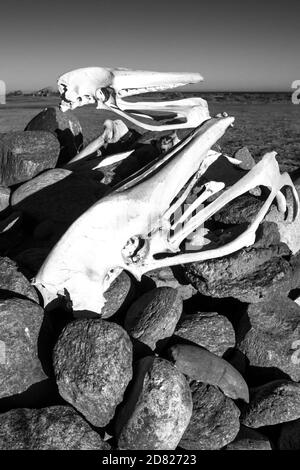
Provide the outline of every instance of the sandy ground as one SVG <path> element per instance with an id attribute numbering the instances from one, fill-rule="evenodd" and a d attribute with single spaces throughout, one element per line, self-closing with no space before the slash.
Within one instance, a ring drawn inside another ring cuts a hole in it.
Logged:
<path id="1" fill-rule="evenodd" d="M 276 150 L 278 154 L 278 160 L 282 170 L 291 171 L 300 167 L 300 106 L 287 102 L 282 102 L 254 104 L 245 103 L 241 104 L 227 102 L 221 103 L 212 102 L 208 99 L 209 108 L 212 116 L 218 112 L 225 111 L 236 118 L 235 126 L 229 130 L 219 143 L 227 153 L 232 154 L 242 146 L 247 146 L 257 161 L 267 151 Z M 58 105 L 59 97 L 39 98 L 25 97 L 16 97 L 8 100 L 6 105 L 0 106 L 0 132 L 23 130 L 27 123 L 44 108 Z M 105 119 L 117 119 L 116 114 L 97 110 L 94 105 L 75 109 L 74 113 L 79 119 L 82 125 L 85 143 L 89 142 L 102 132 L 102 125 Z M 128 126 L 133 127 L 127 121 Z"/>

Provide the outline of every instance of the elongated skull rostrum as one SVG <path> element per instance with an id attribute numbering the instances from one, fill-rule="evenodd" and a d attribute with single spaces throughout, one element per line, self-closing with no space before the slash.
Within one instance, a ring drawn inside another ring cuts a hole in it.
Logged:
<path id="1" fill-rule="evenodd" d="M 111 111 L 128 120 L 138 126 L 148 130 L 168 130 L 184 128 L 194 128 L 210 117 L 206 101 L 198 97 L 161 101 L 144 101 L 131 102 L 123 98 L 142 93 L 163 91 L 172 88 L 197 83 L 203 80 L 202 76 L 198 73 L 181 73 L 142 71 L 137 71 L 120 68 L 89 67 L 75 70 L 62 75 L 58 80 L 58 89 L 62 99 L 60 107 L 62 111 L 97 102 L 97 108 Z M 168 122 L 161 124 L 161 118 Z M 154 119 L 159 116 L 159 120 Z"/>
<path id="2" fill-rule="evenodd" d="M 235 118 L 226 116 L 208 119 L 192 131 L 172 148 L 117 187 L 109 194 L 96 203 L 74 222 L 49 254 L 33 282 L 42 295 L 46 306 L 60 295 L 67 297 L 76 311 L 89 310 L 100 314 L 105 302 L 104 294 L 112 282 L 124 268 L 138 279 L 146 272 L 158 268 L 222 257 L 254 243 L 256 231 L 275 198 L 281 212 L 287 208 L 281 188 L 288 186 L 292 189 L 297 215 L 299 202 L 297 193 L 288 174 L 281 174 L 275 157 L 276 152 L 267 153 L 250 171 L 240 171 L 239 180 L 229 184 L 207 176 L 212 168 L 222 162 L 237 167 L 238 162 L 210 149 L 233 123 Z M 211 246 L 207 240 L 207 230 L 204 225 L 209 218 L 234 199 L 258 186 L 267 187 L 268 195 L 256 217 L 243 232 L 221 245 Z M 200 193 L 192 205 L 186 207 L 185 202 L 196 183 L 200 188 Z M 189 236 L 193 240 L 194 235 L 197 240 L 196 246 L 187 242 Z M 110 84 L 114 75 L 108 74 Z M 181 207 L 180 218 L 176 215 Z"/>

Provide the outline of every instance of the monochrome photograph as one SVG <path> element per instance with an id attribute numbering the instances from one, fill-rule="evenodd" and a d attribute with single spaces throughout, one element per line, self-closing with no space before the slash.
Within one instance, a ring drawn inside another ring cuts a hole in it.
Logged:
<path id="1" fill-rule="evenodd" d="M 205 455 L 234 456 L 226 451 L 300 451 L 300 122 L 299 1 L 230 0 L 226 2 L 133 0 L 129 2 L 89 1 L 83 2 L 11 1 L 1 4 L 0 55 L 0 458 L 8 451 L 55 451 L 90 451 L 97 465 L 120 465 L 129 468 L 147 465 L 200 465 Z"/>

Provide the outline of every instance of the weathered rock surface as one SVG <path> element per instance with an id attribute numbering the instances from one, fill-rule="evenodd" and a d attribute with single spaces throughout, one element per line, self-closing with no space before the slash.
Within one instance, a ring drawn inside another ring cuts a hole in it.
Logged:
<path id="1" fill-rule="evenodd" d="M 245 426 L 241 425 L 239 432 L 234 441 L 233 441 L 227 445 L 226 450 L 272 450 L 270 441 L 267 437 L 260 433 L 252 429 Z"/>
<path id="2" fill-rule="evenodd" d="M 59 143 L 57 139 L 52 133 L 44 131 L 33 131 L 31 132 L 11 132 L 0 135 L 0 184 L 9 186 L 29 180 L 44 170 L 55 167 L 59 153 Z"/>
<path id="3" fill-rule="evenodd" d="M 151 279 L 155 283 L 156 287 L 171 287 L 177 290 L 182 299 L 182 300 L 186 300 L 190 298 L 194 295 L 197 294 L 197 290 L 190 284 L 186 282 L 183 284 L 176 279 L 174 275 L 171 267 L 166 267 L 164 268 L 156 269 L 146 273 L 145 277 Z"/>
<path id="4" fill-rule="evenodd" d="M 292 256 L 287 246 L 279 241 L 279 233 L 275 223 L 265 222 L 260 227 L 257 240 L 253 245 L 227 256 L 201 262 L 184 265 L 187 278 L 202 294 L 214 297 L 233 297 L 245 302 L 253 303 L 262 301 L 278 292 L 285 294 L 299 285 L 300 275 L 300 256 Z"/>
<path id="5" fill-rule="evenodd" d="M 71 175 L 73 173 L 69 170 L 60 168 L 56 168 L 47 171 L 31 180 L 18 187 L 13 193 L 11 199 L 11 203 L 13 206 L 30 197 L 35 193 L 55 184 Z"/>
<path id="6" fill-rule="evenodd" d="M 38 297 L 37 293 L 34 288 L 21 272 L 19 271 L 16 263 L 10 259 L 6 257 L 0 258 L 0 298 L 5 297 L 6 293 L 11 296 L 12 293 L 21 295 L 38 303 Z"/>
<path id="7" fill-rule="evenodd" d="M 239 420 L 240 412 L 238 408 L 231 399 L 227 397 L 216 387 L 198 382 L 192 382 L 190 385 L 192 393 L 193 407 L 192 416 L 188 426 L 183 435 L 179 445 L 181 448 L 189 450 L 217 450 L 232 442 L 238 433 L 240 426 Z"/>
<path id="8" fill-rule="evenodd" d="M 0 212 L 4 210 L 8 207 L 9 207 L 10 195 L 11 191 L 10 188 L 8 188 L 4 186 L 0 186 Z"/>
<path id="9" fill-rule="evenodd" d="M 204 313 L 200 312 L 198 313 L 183 316 L 176 328 L 175 335 L 188 340 L 198 345 L 219 356 L 222 356 L 229 348 L 233 348 L 235 345 L 235 333 L 232 325 L 226 317 L 215 312 L 208 312 Z"/>
<path id="10" fill-rule="evenodd" d="M 190 389 L 183 375 L 171 364 L 166 360 L 160 358 L 146 357 L 139 362 L 130 396 L 118 421 L 118 426 L 120 430 L 118 443 L 119 449 L 138 450 L 172 450 L 176 448 L 189 422 L 192 412 L 192 401 Z"/>
<path id="11" fill-rule="evenodd" d="M 132 282 L 130 276 L 123 270 L 120 275 L 115 279 L 108 289 L 104 294 L 106 301 L 103 308 L 101 312 L 101 317 L 104 319 L 108 318 L 112 316 L 119 310 L 126 300 L 129 294 L 132 287 Z"/>
<path id="12" fill-rule="evenodd" d="M 249 403 L 249 393 L 247 384 L 239 372 L 229 363 L 223 359 L 200 347 L 195 345 L 185 344 L 177 344 L 168 349 L 169 356 L 173 360 L 176 367 L 179 370 L 190 379 L 217 386 L 222 390 L 224 394 L 231 398 L 236 399 L 240 398 Z"/>
<path id="13" fill-rule="evenodd" d="M 15 298 L 4 300 L 0 300 L 0 397 L 6 397 L 23 392 L 32 385 L 46 378 L 38 357 L 38 338 L 43 320 L 43 309 L 36 304 L 28 300 L 24 300 Z"/>
<path id="14" fill-rule="evenodd" d="M 65 406 L 53 406 L 48 408 L 36 409 L 16 409 L 0 415 L 0 450 L 110 450 L 110 445 L 104 442 L 101 438 L 73 408 Z"/>
<path id="15" fill-rule="evenodd" d="M 249 192 L 238 197 L 227 204 L 213 216 L 213 219 L 224 224 L 240 224 L 252 222 L 257 215 L 259 210 L 262 208 L 266 198 L 260 195 L 260 197 Z M 291 191 L 289 189 L 286 194 L 287 208 L 286 214 L 279 212 L 276 202 L 276 200 L 274 200 L 264 220 L 267 222 L 274 222 L 278 225 L 280 223 L 284 224 L 288 228 L 293 220 L 294 212 L 294 202 Z"/>
<path id="16" fill-rule="evenodd" d="M 264 202 L 264 200 L 253 195 L 245 194 L 240 196 L 229 203 L 213 216 L 213 219 L 218 222 L 221 222 L 225 224 L 241 224 L 250 222 L 254 220 L 262 206 Z"/>
<path id="17" fill-rule="evenodd" d="M 249 150 L 247 147 L 242 147 L 235 152 L 234 157 L 235 159 L 240 160 L 239 168 L 243 169 L 244 170 L 249 170 L 254 167 L 256 163 Z"/>
<path id="18" fill-rule="evenodd" d="M 107 190 L 105 186 L 98 182 L 92 174 L 87 175 L 79 173 L 73 173 L 66 169 L 57 168 L 44 173 L 29 181 L 15 190 L 11 198 L 11 204 L 26 214 L 38 221 L 48 220 L 60 223 L 69 224 L 73 222 L 93 204 L 102 197 Z"/>
<path id="19" fill-rule="evenodd" d="M 300 417 L 300 383 L 298 383 L 286 380 L 275 380 L 252 390 L 251 392 L 249 405 L 245 406 L 241 416 L 241 423 L 251 428 L 256 428 L 264 426 L 268 426 L 295 420 Z"/>
<path id="20" fill-rule="evenodd" d="M 237 346 L 240 351 L 248 357 L 251 366 L 262 367 L 272 367 L 277 368 L 290 376 L 293 381 L 300 381 L 300 357 L 299 353 L 300 345 L 300 308 L 295 302 L 288 298 L 277 295 L 266 301 L 254 304 L 248 306 L 247 313 L 241 320 L 237 337 Z"/>
<path id="21" fill-rule="evenodd" d="M 125 318 L 124 327 L 131 336 L 147 345 L 154 350 L 158 341 L 171 336 L 182 313 L 182 300 L 176 289 L 169 287 L 160 287 L 147 292 L 132 304 L 127 313 Z"/>
<path id="22" fill-rule="evenodd" d="M 69 110 L 65 112 L 60 111 L 58 107 L 49 107 L 51 108 L 46 108 L 33 118 L 26 126 L 25 131 L 48 131 L 54 134 L 57 138 L 60 144 L 60 152 L 58 162 L 59 165 L 67 162 L 76 155 L 83 145 L 83 138 L 81 125 L 77 117 Z"/>
<path id="23" fill-rule="evenodd" d="M 89 422 L 96 426 L 105 426 L 113 417 L 117 405 L 122 401 L 125 390 L 132 377 L 132 346 L 128 335 L 119 325 L 99 319 L 86 319 L 74 321 L 68 324 L 62 332 L 55 346 L 53 355 L 55 375 L 60 395 L 86 417 Z"/>
<path id="24" fill-rule="evenodd" d="M 276 223 L 280 236 L 280 241 L 287 244 L 287 245 L 294 255 L 296 253 L 300 250 L 300 241 L 299 237 L 300 223 L 300 219 L 299 215 L 295 220 L 295 203 L 290 188 L 285 193 L 287 205 L 287 209 L 285 213 L 280 212 L 275 201 L 274 201 L 265 217 L 265 222 L 272 222 Z M 265 200 L 263 197 L 256 197 L 253 190 L 252 194 L 247 193 L 233 200 L 225 206 L 213 216 L 213 220 L 227 224 L 240 224 L 252 222 L 257 215 Z M 300 182 L 294 184 L 300 198 Z"/>
<path id="25" fill-rule="evenodd" d="M 280 435 L 278 441 L 278 446 L 280 450 L 300 450 L 300 419 L 296 419 L 298 420 L 288 422 L 283 424 L 281 428 Z"/>

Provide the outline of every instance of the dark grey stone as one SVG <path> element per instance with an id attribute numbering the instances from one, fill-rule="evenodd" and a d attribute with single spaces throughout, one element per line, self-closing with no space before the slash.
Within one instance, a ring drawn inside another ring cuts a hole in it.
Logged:
<path id="1" fill-rule="evenodd" d="M 132 377 L 132 347 L 129 337 L 126 332 L 121 326 L 101 319 L 84 319 L 71 322 L 63 330 L 55 346 L 53 354 L 54 368 L 57 383 L 60 395 L 86 417 L 89 422 L 96 426 L 105 426 L 114 415 L 117 405 L 122 401 L 125 390 Z"/>
<path id="2" fill-rule="evenodd" d="M 53 406 L 48 408 L 36 409 L 16 409 L 0 415 L 0 450 L 110 450 L 110 445 L 102 440 L 99 434 L 93 430 L 85 420 L 70 407 L 64 406 Z"/>
<path id="3" fill-rule="evenodd" d="M 215 312 L 208 312 L 206 313 L 200 312 L 198 313 L 183 316 L 176 328 L 175 335 L 188 340 L 202 347 L 219 356 L 222 356 L 229 348 L 233 348 L 235 345 L 235 333 L 232 325 L 227 318 Z"/>
<path id="4" fill-rule="evenodd" d="M 191 393 L 187 382 L 183 375 L 167 360 L 156 357 L 148 357 L 139 361 L 139 366 L 136 371 L 135 382 L 129 398 L 129 402 L 124 405 L 123 414 L 118 423 L 120 431 L 118 445 L 119 449 L 136 450 L 175 450 L 189 422 L 192 412 L 192 402 Z"/>
<path id="5" fill-rule="evenodd" d="M 103 308 L 101 312 L 101 317 L 104 319 L 108 318 L 114 315 L 122 306 L 128 297 L 129 294 L 132 287 L 132 282 L 130 276 L 123 270 L 120 275 L 115 279 L 108 289 L 104 294 L 106 301 Z"/>
<path id="6" fill-rule="evenodd" d="M 260 227 L 257 240 L 252 246 L 240 250 L 230 255 L 201 262 L 193 263 L 184 266 L 188 281 L 202 294 L 213 297 L 234 297 L 244 302 L 251 303 L 259 302 L 280 292 L 284 295 L 299 285 L 300 277 L 300 256 L 292 256 L 287 246 L 279 241 L 279 234 L 276 224 L 272 222 L 265 222 Z"/>
<path id="7" fill-rule="evenodd" d="M 146 344 L 154 350 L 158 341 L 171 336 L 182 313 L 182 300 L 177 290 L 170 287 L 161 287 L 151 290 L 143 295 L 131 305 L 126 315 L 124 325 L 125 328 L 131 336 Z"/>
<path id="8" fill-rule="evenodd" d="M 0 291 L 2 291 L 0 297 L 5 297 L 6 291 L 9 296 L 11 296 L 11 293 L 19 294 L 38 303 L 38 296 L 36 291 L 34 288 L 22 273 L 20 272 L 16 263 L 10 259 L 6 257 L 0 258 Z"/>
<path id="9" fill-rule="evenodd" d="M 198 382 L 192 382 L 190 385 L 192 393 L 193 405 L 193 411 L 191 419 L 187 428 L 185 431 L 179 444 L 180 447 L 187 450 L 217 450 L 232 442 L 238 433 L 240 426 L 239 420 L 240 412 L 238 408 L 232 400 L 226 396 L 216 387 Z"/>
<path id="10" fill-rule="evenodd" d="M 257 387 L 251 391 L 249 405 L 245 406 L 241 416 L 241 423 L 248 427 L 255 428 L 265 426 L 269 426 L 295 420 L 300 417 L 300 383 L 298 383 L 286 380 L 276 380 L 258 387 Z"/>
<path id="11" fill-rule="evenodd" d="M 57 138 L 60 144 L 60 152 L 58 162 L 58 164 L 63 164 L 67 162 L 76 155 L 79 150 L 81 150 L 83 143 L 82 129 L 78 118 L 69 110 L 65 112 L 60 111 L 58 107 L 51 107 L 46 108 L 33 118 L 26 126 L 25 131 L 48 131 L 54 134 Z"/>
<path id="12" fill-rule="evenodd" d="M 269 439 L 265 436 L 259 432 L 245 426 L 241 425 L 240 430 L 234 441 L 233 441 L 227 445 L 226 450 L 273 450 Z"/>
<path id="13" fill-rule="evenodd" d="M 38 339 L 44 316 L 43 309 L 32 301 L 13 298 L 5 300 L 0 300 L 0 397 L 8 397 L 25 391 L 32 385 L 47 378 L 43 370 L 38 357 Z"/>
<path id="14" fill-rule="evenodd" d="M 155 283 L 156 287 L 171 287 L 177 290 L 182 299 L 182 300 L 186 300 L 190 298 L 198 292 L 191 284 L 187 283 L 181 283 L 174 275 L 171 267 L 165 267 L 163 268 L 157 269 L 147 272 L 145 276 L 147 279 L 149 278 Z"/>
<path id="15" fill-rule="evenodd" d="M 247 147 L 242 147 L 235 152 L 234 157 L 242 162 L 239 165 L 239 167 L 245 170 L 249 170 L 254 167 L 256 163 L 249 150 Z"/>
<path id="16" fill-rule="evenodd" d="M 29 180 L 44 170 L 55 167 L 59 153 L 59 143 L 57 139 L 52 133 L 45 131 L 34 131 L 30 132 L 11 132 L 0 135 L 0 185 L 9 186 Z"/>
<path id="17" fill-rule="evenodd" d="M 247 315 L 241 319 L 237 336 L 237 346 L 240 351 L 247 356 L 251 366 L 258 367 L 272 367 L 277 368 L 290 376 L 292 380 L 300 381 L 300 360 L 299 356 L 300 340 L 300 307 L 295 302 L 288 298 L 277 295 L 266 301 L 256 304 L 249 305 L 247 311 Z"/>
<path id="18" fill-rule="evenodd" d="M 170 347 L 168 351 L 169 357 L 173 360 L 176 367 L 179 370 L 190 379 L 217 386 L 222 390 L 224 394 L 233 399 L 242 399 L 247 402 L 249 401 L 249 393 L 247 384 L 241 374 L 228 362 L 203 348 L 196 345 L 186 344 L 177 344 Z"/>
<path id="19" fill-rule="evenodd" d="M 263 204 L 265 201 L 253 195 L 249 194 L 245 194 L 240 196 L 229 203 L 223 208 L 214 215 L 213 218 L 215 221 L 224 223 L 225 224 L 239 224 L 248 223 L 252 222 L 257 215 Z"/>

